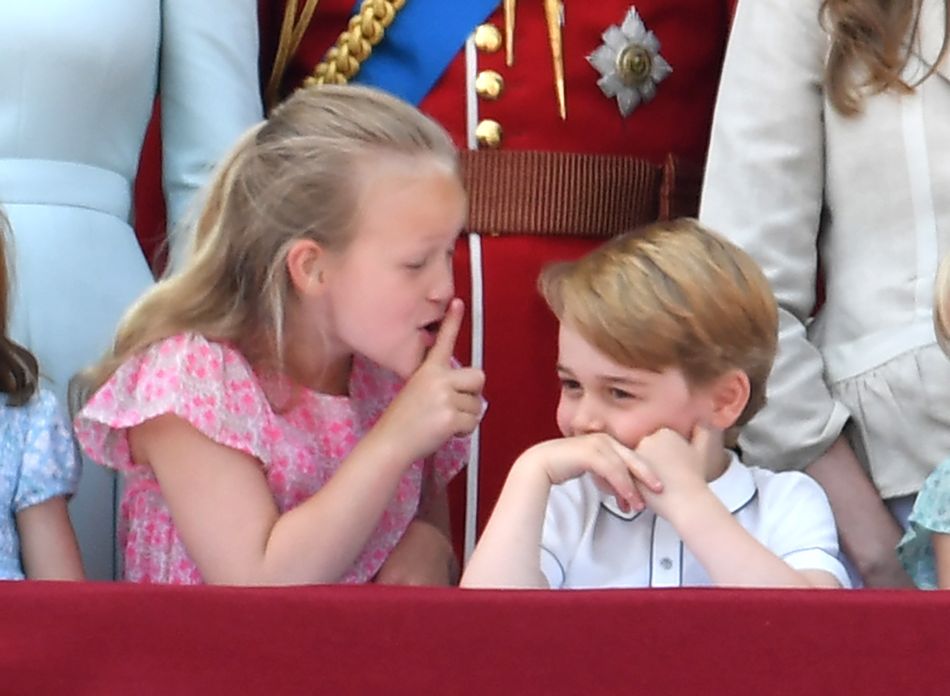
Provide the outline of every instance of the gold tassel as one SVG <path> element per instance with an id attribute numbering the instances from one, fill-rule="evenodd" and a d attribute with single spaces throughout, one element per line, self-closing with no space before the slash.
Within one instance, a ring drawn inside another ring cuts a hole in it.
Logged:
<path id="1" fill-rule="evenodd" d="M 319 0 L 306 0 L 303 9 L 298 18 L 297 13 L 298 0 L 286 0 L 278 46 L 273 68 L 266 88 L 265 99 L 268 110 L 275 106 L 279 98 L 280 86 L 290 60 L 294 56 L 311 21 Z"/>

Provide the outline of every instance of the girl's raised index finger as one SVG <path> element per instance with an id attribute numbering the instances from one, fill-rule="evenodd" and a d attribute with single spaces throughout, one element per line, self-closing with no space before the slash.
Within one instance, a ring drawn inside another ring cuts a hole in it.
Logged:
<path id="1" fill-rule="evenodd" d="M 447 308 L 434 343 L 426 357 L 426 362 L 434 361 L 445 364 L 449 364 L 453 356 L 456 341 L 461 325 L 464 312 L 464 302 L 458 298 L 453 298 Z"/>

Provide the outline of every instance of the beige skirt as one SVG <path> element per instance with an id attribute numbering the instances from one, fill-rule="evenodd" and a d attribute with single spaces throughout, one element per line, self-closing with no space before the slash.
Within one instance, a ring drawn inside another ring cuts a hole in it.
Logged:
<path id="1" fill-rule="evenodd" d="M 845 430 L 853 448 L 868 470 L 882 497 L 886 499 L 916 493 L 932 470 L 950 455 L 950 362 L 937 345 L 933 344 L 904 353 L 866 372 L 830 385 L 833 395 L 847 407 L 852 416 Z"/>

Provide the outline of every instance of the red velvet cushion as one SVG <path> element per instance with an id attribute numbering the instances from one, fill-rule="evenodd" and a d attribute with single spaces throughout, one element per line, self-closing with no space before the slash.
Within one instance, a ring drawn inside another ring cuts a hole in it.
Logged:
<path id="1" fill-rule="evenodd" d="M 903 591 L 616 590 L 548 592 L 477 591 L 371 587 L 325 587 L 268 589 L 0 582 L 0 692 L 12 694 L 283 694 L 692 694 L 710 696 L 742 694 L 895 696 L 945 693 L 950 673 L 944 661 L 950 594 Z"/>

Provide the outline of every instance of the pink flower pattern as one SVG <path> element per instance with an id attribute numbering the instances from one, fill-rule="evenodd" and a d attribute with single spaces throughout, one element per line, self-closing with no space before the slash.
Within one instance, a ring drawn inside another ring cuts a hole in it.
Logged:
<path id="1" fill-rule="evenodd" d="M 285 381 L 257 374 L 235 347 L 193 334 L 181 334 L 163 340 L 127 362 L 92 397 L 75 420 L 75 431 L 80 444 L 92 460 L 123 473 L 127 479 L 121 507 L 120 542 L 124 550 L 126 580 L 150 583 L 199 584 L 204 580 L 183 545 L 151 468 L 132 462 L 127 435 L 129 428 L 168 412 L 184 419 L 210 439 L 258 458 L 281 513 L 305 501 L 328 481 L 361 437 L 372 427 L 403 385 L 396 375 L 358 355 L 354 357 L 348 397 L 327 395 L 300 388 L 289 390 Z M 373 578 L 416 514 L 426 462 L 419 460 L 406 469 L 394 496 L 364 549 L 339 582 L 359 583 Z M 463 467 L 468 457 L 469 438 L 452 438 L 430 459 L 437 482 L 444 485 Z"/>

